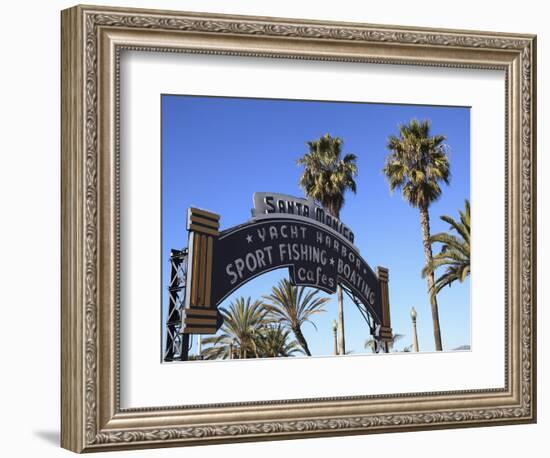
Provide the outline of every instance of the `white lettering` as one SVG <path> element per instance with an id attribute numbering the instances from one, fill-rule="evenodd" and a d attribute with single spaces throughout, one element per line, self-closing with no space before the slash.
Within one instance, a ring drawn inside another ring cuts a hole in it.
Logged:
<path id="1" fill-rule="evenodd" d="M 278 238 L 278 234 L 277 229 L 275 226 L 269 226 L 269 233 L 271 240 L 276 239 Z"/>
<path id="2" fill-rule="evenodd" d="M 263 242 L 267 241 L 266 240 L 266 229 L 264 228 L 262 228 L 257 230 L 258 235 L 262 241 Z"/>
<path id="3" fill-rule="evenodd" d="M 288 238 L 287 227 L 286 225 L 282 225 L 280 229 L 281 236 L 284 238 Z"/>
<path id="4" fill-rule="evenodd" d="M 247 253 L 245 257 L 245 263 L 247 268 L 250 272 L 254 272 L 256 270 L 257 266 L 257 262 L 255 254 L 251 253 Z"/>
<path id="5" fill-rule="evenodd" d="M 280 259 L 283 263 L 284 262 L 286 255 L 286 251 L 287 245 L 285 244 L 279 244 L 279 251 Z"/>
<path id="6" fill-rule="evenodd" d="M 244 261 L 240 258 L 239 258 L 235 260 L 235 267 L 236 267 L 239 278 L 241 278 L 243 277 L 242 273 L 244 269 L 245 265 Z"/>
<path id="7" fill-rule="evenodd" d="M 230 281 L 231 286 L 232 285 L 236 282 L 238 278 L 237 274 L 233 271 L 233 264 L 231 263 L 226 266 L 226 273 L 232 277 Z"/>

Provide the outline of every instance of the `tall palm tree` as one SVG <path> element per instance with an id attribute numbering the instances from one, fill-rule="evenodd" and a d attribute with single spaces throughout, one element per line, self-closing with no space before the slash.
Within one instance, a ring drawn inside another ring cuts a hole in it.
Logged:
<path id="1" fill-rule="evenodd" d="M 276 325 L 266 325 L 256 339 L 257 350 L 260 357 L 287 357 L 292 356 L 297 353 L 303 353 L 297 342 L 289 339 L 291 330 L 286 329 L 280 324 Z"/>
<path id="2" fill-rule="evenodd" d="M 389 151 L 383 171 L 389 182 L 390 190 L 400 189 L 404 198 L 411 206 L 419 209 L 425 259 L 427 265 L 433 263 L 433 256 L 430 238 L 429 206 L 440 197 L 442 191 L 440 185 L 441 181 L 448 184 L 450 179 L 450 167 L 445 144 L 446 137 L 442 135 L 430 135 L 430 121 L 411 120 L 408 124 L 400 125 L 399 136 L 391 135 L 388 140 L 387 147 Z M 430 294 L 435 347 L 438 352 L 442 350 L 441 334 L 440 330 L 437 297 Z M 434 273 L 430 271 L 427 275 L 428 291 L 434 291 Z"/>
<path id="3" fill-rule="evenodd" d="M 450 286 L 455 281 L 463 282 L 470 274 L 470 203 L 466 198 L 464 211 L 459 211 L 460 218 L 459 222 L 446 215 L 439 217 L 444 221 L 450 225 L 450 231 L 455 231 L 456 235 L 450 232 L 443 232 L 433 235 L 430 239 L 431 243 L 441 243 L 440 252 L 435 255 L 432 262 L 426 265 L 422 271 L 422 275 L 425 276 L 436 271 L 440 267 L 445 267 L 445 272 L 436 281 L 431 294 L 435 296 L 446 286 Z"/>
<path id="4" fill-rule="evenodd" d="M 303 165 L 304 169 L 299 182 L 306 195 L 319 203 L 334 217 L 339 219 L 340 213 L 345 201 L 345 193 L 349 190 L 356 194 L 356 184 L 354 179 L 357 173 L 356 155 L 349 153 L 342 156 L 342 150 L 343 140 L 338 137 L 333 138 L 328 133 L 317 140 L 308 142 L 309 151 L 297 161 L 299 165 Z M 343 306 L 343 291 L 339 284 L 337 288 L 338 302 L 338 322 L 339 340 L 338 345 L 340 354 L 345 354 L 344 315 Z"/>
<path id="5" fill-rule="evenodd" d="M 276 322 L 281 324 L 291 330 L 300 346 L 307 356 L 311 355 L 307 342 L 302 332 L 301 328 L 306 322 L 310 322 L 316 329 L 316 327 L 312 320 L 312 316 L 325 311 L 323 305 L 330 299 L 318 297 L 319 290 L 309 289 L 302 287 L 293 286 L 286 278 L 279 282 L 277 286 L 273 286 L 270 294 L 263 297 L 267 302 L 264 305 L 269 314 L 269 318 Z"/>
<path id="6" fill-rule="evenodd" d="M 221 308 L 219 309 L 224 321 L 217 335 L 203 339 L 202 344 L 211 346 L 204 349 L 203 354 L 205 359 L 222 359 L 259 357 L 256 343 L 256 339 L 265 323 L 267 311 L 263 306 L 262 302 L 258 300 L 253 301 L 249 298 L 239 297 L 229 305 L 229 309 Z"/>

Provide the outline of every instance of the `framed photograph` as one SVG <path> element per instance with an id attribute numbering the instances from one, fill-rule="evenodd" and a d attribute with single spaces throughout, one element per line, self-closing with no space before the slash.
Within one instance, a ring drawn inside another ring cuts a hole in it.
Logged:
<path id="1" fill-rule="evenodd" d="M 62 385 L 61 446 L 81 452 L 536 422 L 536 36 L 530 35 L 84 6 L 62 11 Z"/>

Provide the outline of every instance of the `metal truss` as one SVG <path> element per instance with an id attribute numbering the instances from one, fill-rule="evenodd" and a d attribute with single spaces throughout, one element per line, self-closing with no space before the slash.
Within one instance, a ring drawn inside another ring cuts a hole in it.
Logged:
<path id="1" fill-rule="evenodd" d="M 166 345 L 163 360 L 167 362 L 187 360 L 189 348 L 189 335 L 181 333 L 182 319 L 182 314 L 185 302 L 187 271 L 187 263 L 188 253 L 187 249 L 181 250 L 172 249 L 170 256 L 170 282 L 168 288 L 169 297 L 168 312 L 168 317 L 166 323 Z"/>
<path id="2" fill-rule="evenodd" d="M 370 312 L 367 308 L 355 295 L 351 289 L 344 285 L 340 284 L 341 288 L 346 294 L 354 303 L 357 307 L 363 318 L 369 327 L 370 333 L 373 337 L 375 342 L 375 352 L 378 353 L 384 352 L 387 353 L 389 352 L 389 346 L 387 342 L 382 342 L 379 337 L 379 332 L 380 326 L 374 323 L 374 321 Z"/>

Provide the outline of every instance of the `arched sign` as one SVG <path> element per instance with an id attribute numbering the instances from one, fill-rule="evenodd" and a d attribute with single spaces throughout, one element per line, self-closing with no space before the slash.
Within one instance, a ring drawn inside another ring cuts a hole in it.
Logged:
<path id="1" fill-rule="evenodd" d="M 288 217 L 283 218 L 277 217 L 269 217 L 253 220 L 249 223 L 222 232 L 214 244 L 213 278 L 217 280 L 213 283 L 211 301 L 217 305 L 230 294 L 250 280 L 266 272 L 283 267 L 288 267 L 291 282 L 296 285 L 313 287 L 334 294 L 338 283 L 343 283 L 350 288 L 363 303 L 369 306 L 377 317 L 381 317 L 379 283 L 376 275 L 355 249 L 341 237 L 316 223 Z"/>
<path id="2" fill-rule="evenodd" d="M 250 222 L 219 232 L 219 215 L 191 207 L 188 214 L 189 250 L 185 306 L 184 310 L 182 332 L 189 334 L 214 334 L 222 323 L 216 307 L 228 296 L 249 281 L 267 272 L 281 268 L 288 268 L 290 280 L 294 285 L 313 287 L 329 293 L 335 293 L 339 284 L 345 286 L 366 309 L 379 330 L 379 338 L 386 341 L 391 339 L 391 330 L 388 299 L 388 280 L 387 269 L 378 268 L 378 276 L 361 256 L 353 244 L 354 236 L 352 231 L 312 201 L 279 194 L 255 193 L 254 198 L 255 207 Z"/>

